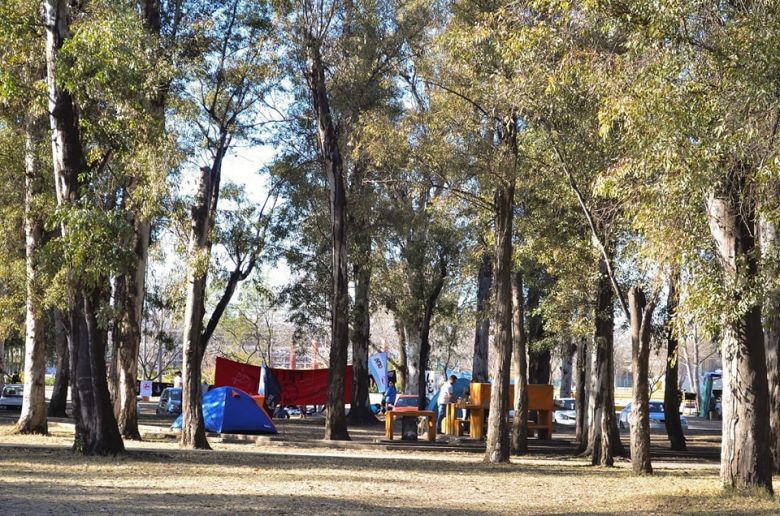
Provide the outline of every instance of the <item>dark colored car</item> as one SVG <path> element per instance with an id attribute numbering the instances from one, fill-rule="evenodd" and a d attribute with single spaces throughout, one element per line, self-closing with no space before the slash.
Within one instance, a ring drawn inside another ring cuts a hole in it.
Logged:
<path id="1" fill-rule="evenodd" d="M 181 414 L 182 408 L 182 388 L 165 388 L 161 394 L 159 402 L 156 411 L 157 416 L 170 415 L 177 415 Z"/>

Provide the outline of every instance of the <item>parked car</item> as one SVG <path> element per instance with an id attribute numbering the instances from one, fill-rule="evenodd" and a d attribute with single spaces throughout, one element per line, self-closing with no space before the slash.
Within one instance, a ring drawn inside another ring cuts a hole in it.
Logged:
<path id="1" fill-rule="evenodd" d="M 23 399 L 23 385 L 19 384 L 9 384 L 4 387 L 0 396 L 0 409 L 21 410 Z"/>
<path id="2" fill-rule="evenodd" d="M 417 395 L 407 395 L 403 394 L 397 396 L 395 405 L 393 407 L 393 412 L 404 411 L 413 411 L 418 410 L 419 403 L 419 399 Z"/>
<path id="3" fill-rule="evenodd" d="M 576 423 L 576 402 L 575 398 L 562 398 L 554 402 L 553 422 L 561 425 L 570 426 L 574 426 Z"/>
<path id="4" fill-rule="evenodd" d="M 649 403 L 650 429 L 665 429 L 665 418 L 663 402 L 652 401 Z M 629 420 L 632 408 L 632 403 L 628 403 L 620 413 L 618 425 L 621 429 L 625 428 L 629 428 L 630 424 L 630 420 Z M 688 429 L 688 421 L 682 414 L 680 417 L 683 431 Z"/>
<path id="5" fill-rule="evenodd" d="M 177 415 L 181 414 L 182 408 L 182 388 L 165 388 L 161 394 L 159 402 L 156 408 L 156 413 L 158 416 Z"/>

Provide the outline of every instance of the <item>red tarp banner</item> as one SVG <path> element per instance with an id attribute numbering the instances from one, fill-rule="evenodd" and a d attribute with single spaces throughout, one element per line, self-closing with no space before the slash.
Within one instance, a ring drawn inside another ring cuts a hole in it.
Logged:
<path id="1" fill-rule="evenodd" d="M 251 395 L 257 394 L 261 375 L 261 368 L 257 366 L 245 364 L 219 357 L 217 357 L 215 371 L 215 387 L 229 386 L 237 388 Z"/>
<path id="2" fill-rule="evenodd" d="M 282 369 L 268 368 L 269 372 L 274 375 L 281 388 L 281 404 L 286 405 L 322 405 L 326 403 L 327 391 L 328 369 Z M 250 394 L 254 394 L 258 392 L 261 373 L 261 367 L 241 363 L 219 357 L 216 357 L 215 387 L 228 386 L 240 389 Z M 352 374 L 352 366 L 348 364 L 345 376 L 345 390 L 344 399 L 346 404 L 350 404 L 351 398 Z"/>
<path id="3" fill-rule="evenodd" d="M 329 369 L 274 369 L 268 369 L 274 376 L 281 387 L 281 404 L 286 405 L 326 405 L 328 373 Z M 344 396 L 345 404 L 349 404 L 351 400 L 352 366 L 348 364 L 345 379 L 345 391 Z"/>

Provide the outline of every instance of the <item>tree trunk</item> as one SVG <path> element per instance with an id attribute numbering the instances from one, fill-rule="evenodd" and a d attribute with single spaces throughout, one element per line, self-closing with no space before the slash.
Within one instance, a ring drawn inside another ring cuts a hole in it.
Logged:
<path id="1" fill-rule="evenodd" d="M 24 392 L 22 410 L 14 431 L 24 434 L 46 434 L 48 430 L 45 399 L 45 347 L 44 332 L 43 291 L 39 274 L 40 252 L 43 245 L 44 229 L 44 221 L 40 203 L 45 187 L 39 156 L 39 147 L 44 138 L 41 120 L 28 120 L 25 130 L 25 224 L 26 246 L 26 312 L 24 382 Z"/>
<path id="2" fill-rule="evenodd" d="M 502 463 L 509 462 L 510 454 L 510 433 L 508 420 L 510 404 L 508 397 L 512 347 L 512 324 L 513 320 L 512 299 L 512 235 L 515 188 L 515 171 L 517 156 L 516 127 L 516 119 L 513 115 L 504 117 L 499 135 L 503 173 L 502 183 L 497 189 L 494 200 L 495 212 L 495 319 L 494 356 L 492 371 L 492 383 L 486 447 L 484 462 L 491 463 Z"/>
<path id="3" fill-rule="evenodd" d="M 96 288 L 85 289 L 71 268 L 68 273 L 69 354 L 71 359 L 72 399 L 75 428 L 74 449 L 85 454 L 116 454 L 125 450 L 111 406 L 106 377 L 105 359 L 106 333 L 97 326 L 97 314 L 107 297 Z M 81 176 L 87 169 L 87 162 L 80 138 L 78 117 L 72 96 L 58 84 L 57 69 L 60 49 L 70 33 L 70 3 L 60 0 L 44 0 L 43 4 L 46 45 L 47 76 L 53 162 L 57 199 L 59 207 L 68 207 L 77 204 L 82 190 Z M 67 236 L 69 229 L 67 223 L 62 223 L 62 237 Z"/>
<path id="4" fill-rule="evenodd" d="M 748 196 L 742 169 L 729 170 L 725 183 L 708 198 L 707 211 L 711 232 L 714 238 L 731 306 L 740 308 L 737 313 L 730 313 L 725 322 L 722 347 L 723 381 L 722 407 L 723 411 L 721 458 L 721 480 L 724 485 L 739 488 L 758 487 L 772 493 L 772 457 L 770 447 L 769 399 L 765 349 L 760 307 L 756 302 L 746 303 L 745 283 L 749 284 L 758 278 L 758 266 L 756 255 L 756 215 L 749 202 L 741 202 Z"/>
<path id="5" fill-rule="evenodd" d="M 408 378 L 407 351 L 407 343 L 405 326 L 397 316 L 394 316 L 394 324 L 399 337 L 399 358 L 396 370 L 397 390 L 400 392 L 407 392 Z"/>
<path id="6" fill-rule="evenodd" d="M 134 215 L 131 222 L 134 228 L 132 239 L 135 261 L 129 273 L 125 276 L 121 320 L 121 339 L 116 345 L 117 358 L 116 362 L 117 380 L 117 388 L 114 398 L 114 408 L 121 434 L 128 439 L 140 440 L 140 433 L 138 429 L 136 395 L 138 360 L 142 332 L 146 266 L 148 254 L 148 246 L 151 228 L 150 222 Z"/>
<path id="7" fill-rule="evenodd" d="M 775 288 L 767 293 L 767 301 L 764 306 L 764 340 L 767 359 L 772 457 L 774 472 L 780 471 L 780 289 Z M 765 268 L 763 274 L 768 284 L 771 279 L 780 277 L 780 241 L 778 241 L 777 226 L 765 218 L 761 222 L 760 239 L 762 262 Z"/>
<path id="8" fill-rule="evenodd" d="M 528 434 L 528 410 L 526 336 L 524 324 L 524 300 L 522 271 L 517 271 L 512 278 L 513 314 L 513 341 L 514 345 L 513 354 L 515 385 L 515 415 L 512 428 L 511 449 L 514 454 L 521 455 L 528 452 L 527 438 Z"/>
<path id="9" fill-rule="evenodd" d="M 140 440 L 140 433 L 138 429 L 136 394 L 138 362 L 143 325 L 143 312 L 151 223 L 140 206 L 129 206 L 128 224 L 133 228 L 131 242 L 135 259 L 124 279 L 123 299 L 121 301 L 121 314 L 119 324 L 121 328 L 121 339 L 115 343 L 116 359 L 116 390 L 114 394 L 114 408 L 120 431 L 125 438 Z M 141 15 L 147 32 L 154 37 L 160 37 L 161 11 L 159 0 L 141 0 Z M 165 131 L 165 108 L 167 97 L 167 87 L 160 85 L 150 95 L 148 108 L 156 122 L 156 131 L 161 134 Z M 141 185 L 141 181 L 134 178 L 127 192 L 131 197 Z"/>
<path id="10" fill-rule="evenodd" d="M 573 370 L 574 355 L 576 351 L 576 343 L 571 340 L 564 343 L 561 361 L 561 380 L 559 392 L 559 398 L 569 398 L 572 394 Z"/>
<path id="11" fill-rule="evenodd" d="M 182 423 L 180 446 L 185 448 L 200 449 L 211 449 L 206 437 L 202 410 L 201 367 L 202 360 L 201 347 L 201 339 L 205 309 L 205 292 L 211 247 L 209 239 L 210 221 L 210 202 L 214 185 L 212 169 L 203 166 L 200 170 L 197 196 L 191 209 L 190 220 L 191 225 L 188 252 L 187 283 L 187 295 L 184 318 Z"/>
<path id="12" fill-rule="evenodd" d="M 667 351 L 665 380 L 664 401 L 665 423 L 667 434 L 670 440 L 672 450 L 684 452 L 687 448 L 680 418 L 680 407 L 681 401 L 679 392 L 679 362 L 678 341 L 674 333 L 672 326 L 678 305 L 679 297 L 677 286 L 679 279 L 679 273 L 675 273 L 670 280 L 667 301 L 667 316 L 665 332 L 666 332 Z"/>
<path id="13" fill-rule="evenodd" d="M 421 343 L 422 339 L 421 332 L 421 322 L 415 321 L 405 323 L 404 330 L 406 345 L 407 368 L 406 381 L 404 384 L 404 390 L 405 394 L 423 395 L 426 390 L 420 390 L 421 384 L 424 388 L 424 372 L 420 368 Z"/>
<path id="14" fill-rule="evenodd" d="M 649 401 L 649 362 L 652 316 L 655 308 L 654 299 L 647 303 L 645 296 L 641 289 L 633 286 L 629 291 L 629 305 L 632 354 L 633 393 L 630 432 L 631 459 L 633 472 L 637 474 L 652 474 L 652 469 L 650 454 Z"/>
<path id="15" fill-rule="evenodd" d="M 614 406 L 614 380 L 613 335 L 614 328 L 613 293 L 607 271 L 606 263 L 600 259 L 600 272 L 597 288 L 597 299 L 595 317 L 596 321 L 594 338 L 595 356 L 592 402 L 593 406 L 588 431 L 589 440 L 586 452 L 590 454 L 592 465 L 613 466 L 615 455 L 622 454 L 623 450 L 617 429 Z"/>
<path id="16" fill-rule="evenodd" d="M 69 384 L 69 356 L 65 325 L 63 321 L 64 314 L 58 309 L 54 309 L 54 316 L 56 364 L 55 382 L 48 409 L 48 417 L 67 417 L 66 407 L 67 405 L 67 392 Z"/>
<path id="17" fill-rule="evenodd" d="M 577 354 L 577 367 L 575 413 L 575 439 L 578 444 L 578 453 L 582 453 L 586 450 L 588 442 L 588 403 L 590 391 L 591 368 L 592 364 L 592 356 L 588 346 L 588 339 L 584 338 L 580 338 Z"/>
<path id="18" fill-rule="evenodd" d="M 329 185 L 331 217 L 332 255 L 332 281 L 333 288 L 331 339 L 329 371 L 326 408 L 325 440 L 350 440 L 347 428 L 344 401 L 344 388 L 346 380 L 347 351 L 349 344 L 349 305 L 346 244 L 347 236 L 346 222 L 347 202 L 343 176 L 343 165 L 336 130 L 333 124 L 325 78 L 325 67 L 321 58 L 321 42 L 310 33 L 306 33 L 306 42 L 308 62 L 307 76 L 317 123 L 319 148 Z"/>
<path id="19" fill-rule="evenodd" d="M 369 396 L 369 378 L 368 357 L 370 333 L 370 301 L 369 297 L 371 270 L 369 263 L 371 250 L 371 241 L 369 235 L 367 241 L 362 241 L 363 245 L 360 254 L 365 261 L 361 265 L 356 261 L 353 265 L 355 288 L 354 321 L 352 339 L 352 356 L 353 370 L 351 404 L 348 419 L 350 425 L 376 424 L 378 421 L 371 410 Z"/>
<path id="20" fill-rule="evenodd" d="M 488 358 L 490 323 L 490 317 L 487 313 L 492 282 L 493 270 L 493 260 L 490 253 L 483 253 L 477 279 L 478 284 L 477 293 L 477 311 L 472 371 L 472 381 L 485 384 L 488 380 L 488 369 L 489 365 Z"/>

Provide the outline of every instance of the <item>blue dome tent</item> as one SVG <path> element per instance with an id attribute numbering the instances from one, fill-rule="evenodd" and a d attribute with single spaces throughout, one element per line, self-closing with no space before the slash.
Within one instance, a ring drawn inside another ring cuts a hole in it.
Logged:
<path id="1" fill-rule="evenodd" d="M 203 410 L 204 424 L 207 431 L 222 433 L 260 434 L 276 434 L 277 430 L 265 411 L 258 406 L 254 399 L 244 392 L 234 387 L 221 387 L 208 391 L 203 397 Z M 177 429 L 182 428 L 183 415 L 180 415 L 170 428 Z"/>

